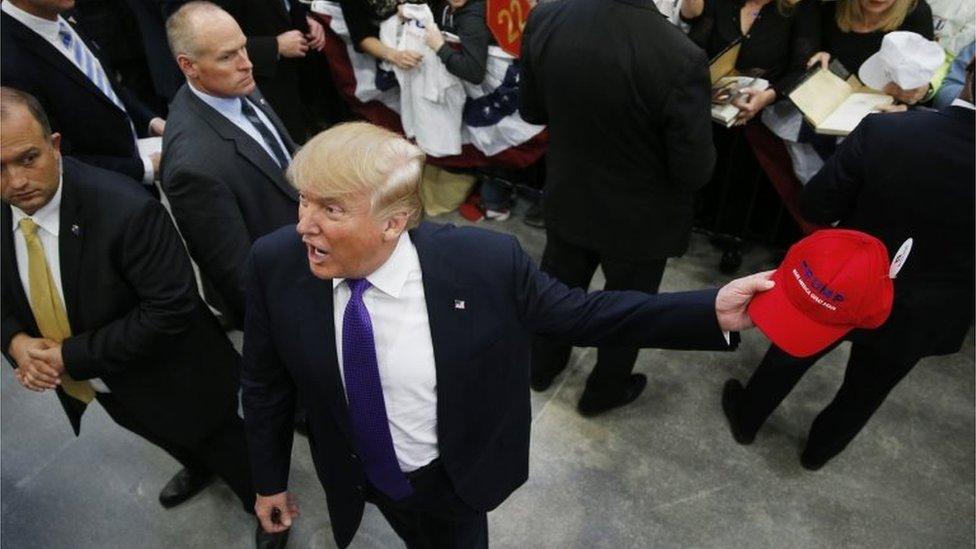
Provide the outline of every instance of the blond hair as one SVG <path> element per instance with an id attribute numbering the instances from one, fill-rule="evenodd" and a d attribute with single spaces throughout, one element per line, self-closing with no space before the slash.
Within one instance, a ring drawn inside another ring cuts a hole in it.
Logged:
<path id="1" fill-rule="evenodd" d="M 166 28 L 167 38 L 172 55 L 175 59 L 181 54 L 191 58 L 197 58 L 201 52 L 197 43 L 198 33 L 198 27 L 212 21 L 212 17 L 222 15 L 232 18 L 232 16 L 217 5 L 209 1 L 195 0 L 183 5 L 166 20 Z"/>
<path id="2" fill-rule="evenodd" d="M 861 4 L 862 0 L 838 0 L 835 15 L 836 24 L 842 32 L 851 32 L 854 25 L 865 20 L 863 9 Z M 890 32 L 900 28 L 908 14 L 915 9 L 918 0 L 896 0 L 882 16 L 879 26 L 875 30 Z"/>
<path id="3" fill-rule="evenodd" d="M 424 152 L 401 136 L 393 132 L 366 122 L 351 122 L 337 125 L 313 137 L 295 154 L 286 174 L 290 183 L 301 192 L 308 191 L 324 199 L 342 199 L 359 194 L 367 194 L 370 198 L 372 211 L 381 220 L 401 212 L 408 214 L 407 229 L 415 227 L 421 221 L 423 212 L 420 194 L 420 184 L 425 158 Z"/>

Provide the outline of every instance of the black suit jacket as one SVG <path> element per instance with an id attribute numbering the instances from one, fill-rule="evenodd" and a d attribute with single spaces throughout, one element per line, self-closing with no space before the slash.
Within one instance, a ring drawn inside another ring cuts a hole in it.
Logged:
<path id="1" fill-rule="evenodd" d="M 143 424 L 181 444 L 194 445 L 216 428 L 236 406 L 237 355 L 214 318 L 199 297 L 190 263 L 177 231 L 160 203 L 126 182 L 123 176 L 64 157 L 60 213 L 59 254 L 65 305 L 73 336 L 63 341 L 62 352 L 67 372 L 75 379 L 101 378 L 114 394 Z M 4 203 L 0 211 L 2 292 L 0 338 L 3 351 L 7 354 L 12 337 L 20 332 L 40 338 L 16 264 L 10 206 Z M 80 424 L 80 411 L 59 394 L 76 434 Z"/>
<path id="2" fill-rule="evenodd" d="M 137 99 L 135 94 L 118 84 L 113 85 L 114 90 L 127 109 L 128 115 L 120 109 L 69 60 L 43 38 L 4 12 L 0 20 L 0 83 L 32 94 L 41 102 L 54 130 L 62 134 L 61 151 L 90 164 L 119 172 L 139 181 L 143 179 L 144 167 L 132 135 L 130 118 L 140 136 L 144 137 L 148 129 L 148 123 L 156 115 Z M 110 79 L 114 73 L 94 43 L 86 40 L 86 45 L 98 58 Z"/>
<path id="3" fill-rule="evenodd" d="M 586 292 L 569 288 L 538 270 L 513 237 L 488 231 L 426 223 L 409 233 L 419 255 L 435 360 L 437 387 L 438 446 L 441 462 L 459 497 L 471 507 L 485 512 L 494 508 L 527 479 L 531 411 L 528 385 L 531 334 L 539 334 L 581 345 L 619 345 L 690 349 L 729 349 L 715 318 L 715 291 L 652 295 L 635 292 Z M 309 270 L 306 249 L 293 227 L 285 227 L 255 242 L 247 271 L 249 280 L 242 377 L 242 393 L 253 474 L 258 492 L 266 495 L 286 491 L 292 440 L 292 410 L 298 397 L 306 408 L 311 454 L 326 493 L 335 541 L 344 548 L 358 529 L 363 509 L 362 487 L 366 480 L 356 450 L 337 361 L 334 330 L 332 281 L 317 279 Z"/>
<path id="4" fill-rule="evenodd" d="M 298 30 L 305 34 L 309 31 L 306 18 L 308 7 L 298 0 L 290 0 L 291 10 L 287 11 L 283 0 L 229 0 L 227 8 L 240 25 L 247 38 L 247 51 L 254 65 L 254 76 L 263 96 L 270 102 L 293 138 L 302 144 L 308 139 L 314 125 L 300 92 L 301 72 L 304 64 L 319 56 L 318 52 L 309 49 L 305 58 L 287 58 L 278 56 L 277 35 L 290 30 Z M 328 70 L 322 63 L 319 70 Z"/>
<path id="5" fill-rule="evenodd" d="M 285 179 L 284 172 L 255 140 L 199 98 L 184 84 L 172 103 L 164 137 L 161 185 L 171 205 L 174 217 L 205 280 L 217 293 L 207 296 L 235 325 L 242 326 L 244 303 L 243 267 L 252 241 L 284 225 L 297 222 L 298 193 Z M 290 152 L 294 152 L 295 147 L 277 116 L 256 91 L 250 98 L 274 124 Z"/>
<path id="6" fill-rule="evenodd" d="M 828 224 L 839 220 L 841 227 L 865 231 L 883 241 L 892 257 L 907 238 L 915 240 L 909 257 L 894 282 L 895 296 L 893 312 L 885 325 L 876 332 L 860 332 L 853 336 L 863 341 L 894 346 L 916 357 L 958 352 L 972 322 L 974 301 L 974 257 L 976 156 L 974 152 L 975 112 L 962 107 L 949 107 L 940 111 L 914 111 L 898 114 L 870 115 L 850 134 L 819 173 L 805 187 L 799 198 L 802 216 L 815 223 Z"/>
<path id="7" fill-rule="evenodd" d="M 715 160 L 710 117 L 710 89 L 706 55 L 657 11 L 652 0 L 568 0 L 538 5 L 531 14 L 522 39 L 520 113 L 529 122 L 549 124 L 545 210 L 547 228 L 574 243 L 620 259 L 637 261 L 681 255 L 687 247 L 692 221 L 694 191 L 708 182 Z"/>

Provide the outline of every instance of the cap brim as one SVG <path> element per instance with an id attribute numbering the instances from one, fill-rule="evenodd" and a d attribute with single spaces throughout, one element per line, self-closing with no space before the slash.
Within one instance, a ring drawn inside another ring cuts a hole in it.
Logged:
<path id="1" fill-rule="evenodd" d="M 867 86 L 881 92 L 887 83 L 888 85 L 888 77 L 884 70 L 880 52 L 877 52 L 866 60 L 861 66 L 858 72 L 858 77 L 861 82 Z"/>
<path id="2" fill-rule="evenodd" d="M 784 281 L 778 269 L 773 278 L 777 285 L 772 289 L 761 293 L 753 298 L 748 309 L 748 314 L 759 329 L 775 344 L 785 352 L 795 357 L 808 357 L 824 349 L 841 338 L 851 329 L 815 322 L 794 306 L 786 295 L 784 288 L 789 281 Z"/>

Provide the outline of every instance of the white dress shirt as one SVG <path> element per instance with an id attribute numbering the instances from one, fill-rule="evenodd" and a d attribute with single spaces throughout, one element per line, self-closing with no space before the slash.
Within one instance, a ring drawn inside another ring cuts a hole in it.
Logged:
<path id="1" fill-rule="evenodd" d="M 436 373 L 433 348 L 418 254 L 408 234 L 404 232 L 390 258 L 366 279 L 371 284 L 362 297 L 372 323 L 379 372 L 390 430 L 398 462 L 403 471 L 408 472 L 422 467 L 438 457 Z M 333 279 L 335 338 L 340 373 L 345 388 L 342 351 L 342 329 L 344 313 L 352 293 L 343 279 Z"/>
<path id="2" fill-rule="evenodd" d="M 59 186 L 51 201 L 36 211 L 33 216 L 29 216 L 17 207 L 11 206 L 11 216 L 14 239 L 15 254 L 19 277 L 29 302 L 30 296 L 28 253 L 26 239 L 19 226 L 21 218 L 31 218 L 38 226 L 37 234 L 43 247 L 46 260 L 57 291 L 62 303 L 65 304 L 60 267 L 59 252 L 60 206 L 62 186 L 59 180 Z M 96 391 L 103 392 L 109 392 L 108 388 L 101 379 L 95 378 L 89 380 Z"/>
<path id="3" fill-rule="evenodd" d="M 189 89 L 199 98 L 251 137 L 271 158 L 273 162 L 277 164 L 276 157 L 255 126 L 244 115 L 241 108 L 240 100 L 243 99 L 251 104 L 257 115 L 273 134 L 276 140 L 289 163 L 291 159 L 289 152 L 275 126 L 262 110 L 251 101 L 246 98 L 231 97 L 231 98 L 216 97 L 196 89 L 193 85 L 188 82 Z M 288 166 L 281 166 L 283 171 Z"/>
<path id="4" fill-rule="evenodd" d="M 69 29 L 72 35 L 72 40 L 76 41 L 87 51 L 91 54 L 85 43 L 70 25 L 60 16 L 54 21 L 41 18 L 31 14 L 15 6 L 10 2 L 1 2 L 0 10 L 26 26 L 48 42 L 85 75 L 85 69 L 78 64 L 71 52 L 63 43 L 59 37 L 59 29 L 62 23 Z M 154 180 L 154 173 L 151 159 L 147 156 L 141 158 L 144 167 L 143 184 L 151 185 Z M 92 58 L 97 63 L 99 62 L 97 56 L 92 54 Z M 103 71 L 111 78 L 103 66 Z"/>

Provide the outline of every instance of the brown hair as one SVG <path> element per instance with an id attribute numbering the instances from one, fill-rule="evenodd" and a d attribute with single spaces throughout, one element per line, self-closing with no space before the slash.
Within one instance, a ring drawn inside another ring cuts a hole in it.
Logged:
<path id="1" fill-rule="evenodd" d="M 31 94 L 9 87 L 0 87 L 0 118 L 5 118 L 11 114 L 10 109 L 13 105 L 25 107 L 33 118 L 37 121 L 40 126 L 45 139 L 50 139 L 52 133 L 52 129 L 48 118 L 39 101 Z"/>

